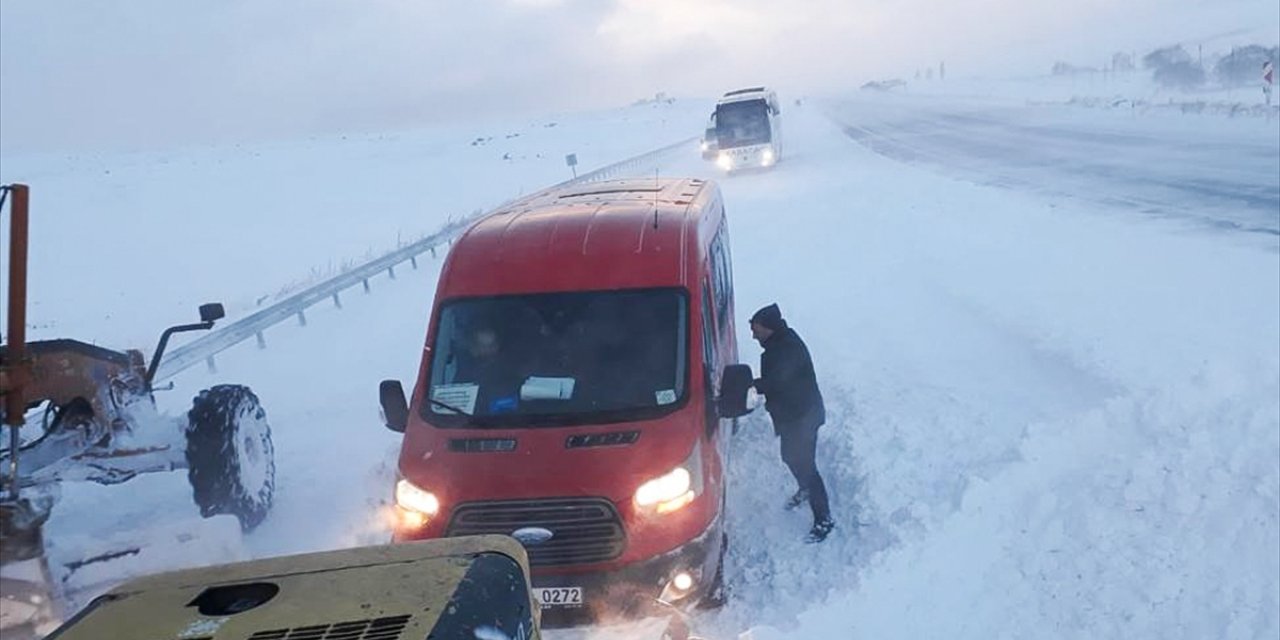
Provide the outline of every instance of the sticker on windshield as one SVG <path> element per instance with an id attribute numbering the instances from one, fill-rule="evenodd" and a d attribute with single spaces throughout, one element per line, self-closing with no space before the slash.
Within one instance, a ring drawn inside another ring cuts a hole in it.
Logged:
<path id="1" fill-rule="evenodd" d="M 455 415 L 457 412 L 442 405 L 447 405 L 468 415 L 474 414 L 474 409 L 478 395 L 479 385 L 472 383 L 436 385 L 431 389 L 431 397 L 435 402 L 431 403 L 433 413 Z"/>
<path id="2" fill-rule="evenodd" d="M 666 405 L 674 403 L 677 397 L 675 391 L 671 389 L 666 389 L 655 392 L 656 402 L 660 405 Z"/>
<path id="3" fill-rule="evenodd" d="M 573 391 L 575 386 L 575 379 L 566 377 L 547 377 L 529 376 L 520 389 L 520 400 L 566 400 L 572 398 Z"/>

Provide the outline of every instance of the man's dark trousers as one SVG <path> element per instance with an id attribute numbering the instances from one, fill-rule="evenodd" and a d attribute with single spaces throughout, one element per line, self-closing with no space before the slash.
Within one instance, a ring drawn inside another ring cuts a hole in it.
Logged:
<path id="1" fill-rule="evenodd" d="M 816 467 L 816 447 L 818 428 L 799 425 L 778 425 L 781 438 L 781 457 L 796 479 L 801 490 L 807 492 L 815 523 L 829 519 L 830 515 L 828 498 L 824 483 Z"/>

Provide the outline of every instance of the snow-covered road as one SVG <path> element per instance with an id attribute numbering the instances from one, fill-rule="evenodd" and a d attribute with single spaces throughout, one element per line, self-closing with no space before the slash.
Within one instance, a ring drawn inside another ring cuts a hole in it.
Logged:
<path id="1" fill-rule="evenodd" d="M 1029 108 L 905 98 L 845 101 L 833 106 L 831 113 L 850 138 L 887 157 L 938 168 L 949 174 L 990 184 L 1080 199 L 1106 208 L 1197 220 L 1211 226 L 1280 235 L 1280 137 L 1275 120 L 1248 116 L 1231 119 L 1219 115 L 1151 113 L 1121 110 L 1105 112 L 1062 106 Z"/>
<path id="2" fill-rule="evenodd" d="M 694 620 L 711 637 L 730 638 L 751 627 L 755 637 L 1266 637 L 1280 631 L 1280 471 L 1280 253 L 1271 234 L 1224 234 L 1178 218 L 1132 216 L 1127 206 L 1101 205 L 1095 195 L 1125 191 L 1125 181 L 1103 176 L 1085 186 L 1071 162 L 1037 168 L 1048 189 L 1010 189 L 968 181 L 989 168 L 952 155 L 946 172 L 902 162 L 858 144 L 808 103 L 785 110 L 788 139 L 784 159 L 773 171 L 720 177 L 691 150 L 661 172 L 719 178 L 729 214 L 743 359 L 758 362 L 744 320 L 756 308 L 775 300 L 812 349 L 831 411 L 820 445 L 819 466 L 831 489 L 839 529 L 819 547 L 801 544 L 808 516 L 781 511 L 792 486 L 764 417 L 751 418 L 732 446 L 729 581 L 734 598 L 725 609 Z M 260 394 L 276 432 L 277 507 L 246 541 L 250 555 L 275 555 L 378 541 L 387 534 L 378 509 L 389 497 L 397 438 L 379 425 L 376 389 L 379 379 L 414 377 L 439 261 L 329 308 L 311 311 L 306 327 L 279 327 L 263 352 L 246 343 L 219 357 L 219 374 L 185 371 L 160 401 L 175 413 L 201 388 L 223 379 L 247 383 Z M 184 478 L 149 483 L 129 495 L 163 513 L 191 513 Z M 1199 221 L 1246 215 L 1202 197 L 1164 197 Z M 1137 170 L 1166 155 L 1157 145 L 1145 156 L 1121 139 L 1106 160 Z M 52 536 L 87 525 L 69 514 L 50 524 Z M 1092 124 L 1096 136 L 1130 126 L 1118 120 Z M 1036 120 L 1038 110 L 1011 114 L 1010 122 Z M 994 125 L 971 122 L 964 129 L 972 136 Z M 1006 127 L 1003 141 L 1015 141 L 1021 128 Z"/>

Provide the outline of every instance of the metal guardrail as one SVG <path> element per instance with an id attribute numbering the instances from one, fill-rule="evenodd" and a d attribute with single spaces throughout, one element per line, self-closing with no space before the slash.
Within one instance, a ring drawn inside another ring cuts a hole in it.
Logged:
<path id="1" fill-rule="evenodd" d="M 331 300 L 340 307 L 340 293 L 358 284 L 362 284 L 366 292 L 370 289 L 369 280 L 383 272 L 394 278 L 394 267 L 408 261 L 415 267 L 418 256 L 452 240 L 474 222 L 512 204 L 508 202 L 485 213 L 466 217 L 448 224 L 433 234 L 310 287 L 287 298 L 224 326 L 189 343 L 169 351 L 157 369 L 156 380 L 165 380 L 203 361 L 213 365 L 213 356 L 255 336 L 260 347 L 265 347 L 264 330 L 295 316 L 305 326 L 305 310 L 322 301 Z M 612 178 L 681 148 L 696 140 L 695 136 L 606 166 L 551 186 L 547 190 Z"/>

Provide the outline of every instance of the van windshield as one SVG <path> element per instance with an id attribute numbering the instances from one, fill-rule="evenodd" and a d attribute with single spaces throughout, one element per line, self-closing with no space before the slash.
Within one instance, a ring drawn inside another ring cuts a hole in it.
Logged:
<path id="1" fill-rule="evenodd" d="M 734 102 L 718 105 L 716 111 L 716 132 L 720 148 L 730 148 L 769 143 L 771 138 L 766 102 L 761 99 Z"/>
<path id="2" fill-rule="evenodd" d="M 427 395 L 419 404 L 423 418 L 439 426 L 544 426 L 650 419 L 673 411 L 684 400 L 687 374 L 687 295 L 675 288 L 538 294 L 456 299 L 443 305 L 434 342 Z"/>

